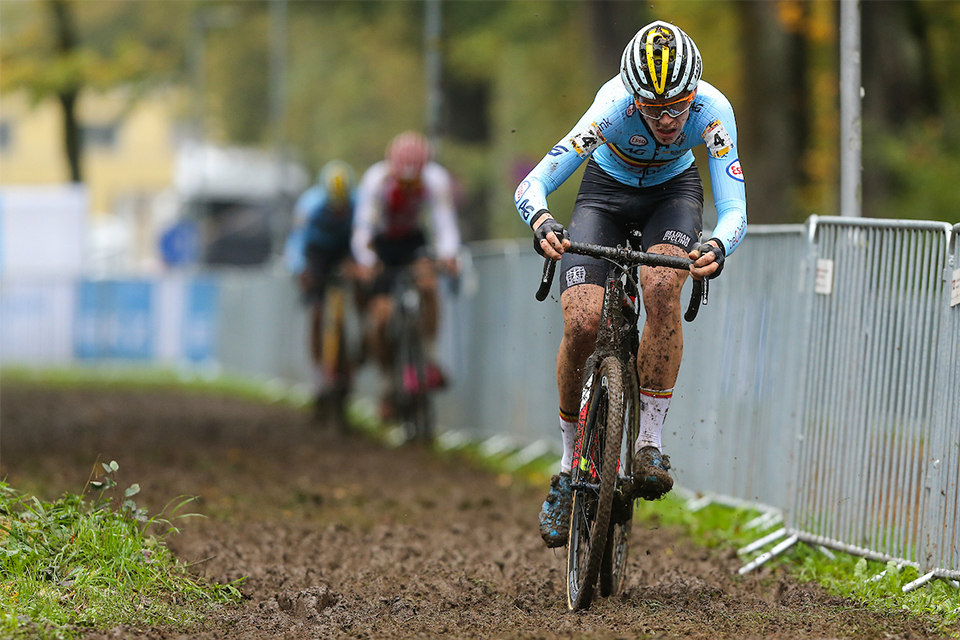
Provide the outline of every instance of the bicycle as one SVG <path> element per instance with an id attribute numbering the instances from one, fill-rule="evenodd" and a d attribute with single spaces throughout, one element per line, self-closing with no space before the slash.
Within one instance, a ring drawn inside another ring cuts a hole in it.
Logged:
<path id="1" fill-rule="evenodd" d="M 349 426 L 346 413 L 348 397 L 351 391 L 355 362 L 352 356 L 346 331 L 347 289 L 342 277 L 338 275 L 330 280 L 327 286 L 321 323 L 321 365 L 331 385 L 317 400 L 316 414 L 323 421 L 333 422 L 341 432 L 347 432 Z"/>
<path id="2" fill-rule="evenodd" d="M 610 247 L 572 241 L 569 252 L 607 260 L 610 264 L 605 284 L 600 322 L 595 349 L 586 361 L 571 479 L 573 494 L 571 522 L 567 548 L 567 597 L 569 610 L 585 609 L 591 604 L 596 585 L 602 597 L 614 596 L 622 586 L 626 568 L 635 499 L 631 497 L 634 446 L 639 430 L 639 384 L 636 366 L 636 355 L 639 344 L 640 290 L 637 279 L 639 266 L 643 265 L 687 270 L 692 263 L 688 258 L 646 253 L 622 246 Z M 707 301 L 708 280 L 694 281 L 692 295 L 684 319 L 689 322 L 695 318 L 701 304 Z M 537 298 L 540 302 L 547 298 L 552 284 L 556 262 L 547 256 Z M 629 242 L 634 245 L 637 237 L 633 232 Z"/>
<path id="3" fill-rule="evenodd" d="M 387 333 L 393 351 L 393 363 L 392 370 L 396 415 L 404 430 L 407 440 L 426 442 L 432 441 L 435 429 L 435 419 L 431 394 L 436 384 L 428 378 L 428 364 L 421 334 L 421 294 L 418 288 L 413 267 L 399 267 L 391 289 L 393 309 Z"/>

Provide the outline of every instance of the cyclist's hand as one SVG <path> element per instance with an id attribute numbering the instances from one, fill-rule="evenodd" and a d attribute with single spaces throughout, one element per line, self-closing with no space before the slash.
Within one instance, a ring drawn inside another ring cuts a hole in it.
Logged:
<path id="1" fill-rule="evenodd" d="M 570 245 L 568 234 L 562 225 L 553 218 L 547 210 L 542 210 L 534 231 L 534 249 L 542 256 L 549 257 L 555 260 L 559 260 L 562 254 Z"/>
<path id="2" fill-rule="evenodd" d="M 711 238 L 708 242 L 703 243 L 696 249 L 690 252 L 688 257 L 695 261 L 690 270 L 693 277 L 699 281 L 706 277 L 713 279 L 719 276 L 723 269 L 725 257 L 725 250 L 721 241 L 715 238 Z"/>

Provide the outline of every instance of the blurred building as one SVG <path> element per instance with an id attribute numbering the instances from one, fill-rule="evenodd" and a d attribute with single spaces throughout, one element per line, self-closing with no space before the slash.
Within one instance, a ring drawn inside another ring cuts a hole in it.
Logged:
<path id="1" fill-rule="evenodd" d="M 87 202 L 85 238 L 73 238 L 85 256 L 85 271 L 96 273 L 147 272 L 170 266 L 201 262 L 212 264 L 260 264 L 271 258 L 288 226 L 293 199 L 308 185 L 309 177 L 296 162 L 279 162 L 275 155 L 261 150 L 220 148 L 192 140 L 180 114 L 178 92 L 164 88 L 144 96 L 117 89 L 106 93 L 82 92 L 77 111 L 82 141 L 83 201 Z M 65 152 L 62 109 L 54 98 L 33 106 L 24 91 L 0 96 L 0 217 L 5 193 L 15 191 L 21 212 L 33 193 L 42 203 L 44 190 L 63 190 L 71 178 Z M 6 243 L 17 242 L 7 232 Z M 32 235 L 19 241 L 36 242 Z"/>
<path id="2" fill-rule="evenodd" d="M 114 213 L 122 201 L 141 200 L 157 194 L 170 187 L 174 170 L 173 165 L 177 145 L 174 116 L 176 101 L 172 91 L 161 91 L 135 99 L 123 89 L 101 94 L 89 91 L 82 92 L 78 105 L 83 151 L 84 180 L 89 192 L 92 219 Z M 0 185 L 51 184 L 69 182 L 69 172 L 64 149 L 63 119 L 60 104 L 51 98 L 33 107 L 24 91 L 0 97 Z"/>

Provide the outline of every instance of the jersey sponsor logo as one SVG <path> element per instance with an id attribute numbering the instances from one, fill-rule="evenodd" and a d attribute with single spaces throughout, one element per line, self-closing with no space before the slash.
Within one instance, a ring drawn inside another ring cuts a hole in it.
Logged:
<path id="1" fill-rule="evenodd" d="M 731 137 L 719 119 L 717 119 L 708 124 L 701 135 L 711 156 L 715 158 L 722 158 L 730 152 L 734 145 Z"/>
<path id="2" fill-rule="evenodd" d="M 567 148 L 561 145 L 556 145 L 549 151 L 547 155 L 554 157 L 562 154 L 567 152 L 568 150 Z"/>
<path id="3" fill-rule="evenodd" d="M 608 120 L 610 119 L 605 118 L 599 123 L 594 123 L 598 125 L 598 130 L 602 132 L 604 129 L 608 128 L 613 124 Z"/>
<path id="4" fill-rule="evenodd" d="M 635 135 L 630 138 L 630 144 L 636 146 L 648 146 L 649 140 L 645 136 L 641 135 Z"/>
<path id="5" fill-rule="evenodd" d="M 534 209 L 533 205 L 529 201 L 529 199 L 521 201 L 517 205 L 518 210 L 523 220 L 529 224 L 531 220 L 534 213 Z"/>
<path id="6" fill-rule="evenodd" d="M 578 265 L 571 268 L 565 273 L 567 287 L 585 283 L 586 281 L 586 269 L 582 266 Z"/>
<path id="7" fill-rule="evenodd" d="M 526 191 L 530 186 L 529 181 L 524 180 L 518 187 L 515 194 L 515 202 L 519 202 L 522 197 Z"/>
<path id="8" fill-rule="evenodd" d="M 634 103 L 632 101 L 628 106 L 625 112 L 625 117 L 629 117 L 633 116 L 636 111 L 636 107 Z"/>
<path id="9" fill-rule="evenodd" d="M 666 230 L 663 235 L 662 241 L 671 244 L 682 247 L 690 246 L 691 242 L 690 236 L 678 230 Z"/>
<path id="10" fill-rule="evenodd" d="M 726 173 L 732 178 L 740 182 L 744 182 L 742 167 L 738 158 L 733 161 L 726 168 Z"/>
<path id="11" fill-rule="evenodd" d="M 569 141 L 579 157 L 584 158 L 590 155 L 599 147 L 606 142 L 597 123 L 593 123 L 583 131 L 576 133 Z"/>
<path id="12" fill-rule="evenodd" d="M 670 157 L 655 161 L 638 158 L 628 154 L 618 146 L 612 143 L 608 143 L 607 147 L 617 159 L 627 166 L 635 169 L 654 170 L 669 164 L 675 161 L 677 157 Z"/>

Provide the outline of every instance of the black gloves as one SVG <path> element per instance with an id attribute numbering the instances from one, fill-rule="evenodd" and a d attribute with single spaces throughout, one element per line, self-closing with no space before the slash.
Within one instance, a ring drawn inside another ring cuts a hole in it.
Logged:
<path id="1" fill-rule="evenodd" d="M 548 233 L 553 232 L 561 242 L 567 233 L 564 226 L 551 217 L 538 226 L 534 232 L 534 248 L 540 256 L 546 256 L 540 245 L 541 240 L 545 240 Z M 544 213 L 550 214 L 545 210 L 541 210 L 534 218 L 538 217 Z"/>
<path id="2" fill-rule="evenodd" d="M 714 261 L 718 266 L 717 270 L 709 276 L 712 279 L 717 278 L 723 270 L 725 255 L 725 249 L 722 241 L 715 237 L 710 239 L 706 242 L 702 243 L 698 249 L 701 255 L 703 255 L 708 252 L 714 253 Z M 712 246 L 714 245 L 706 244 L 711 240 L 719 244 L 719 248 Z"/>

